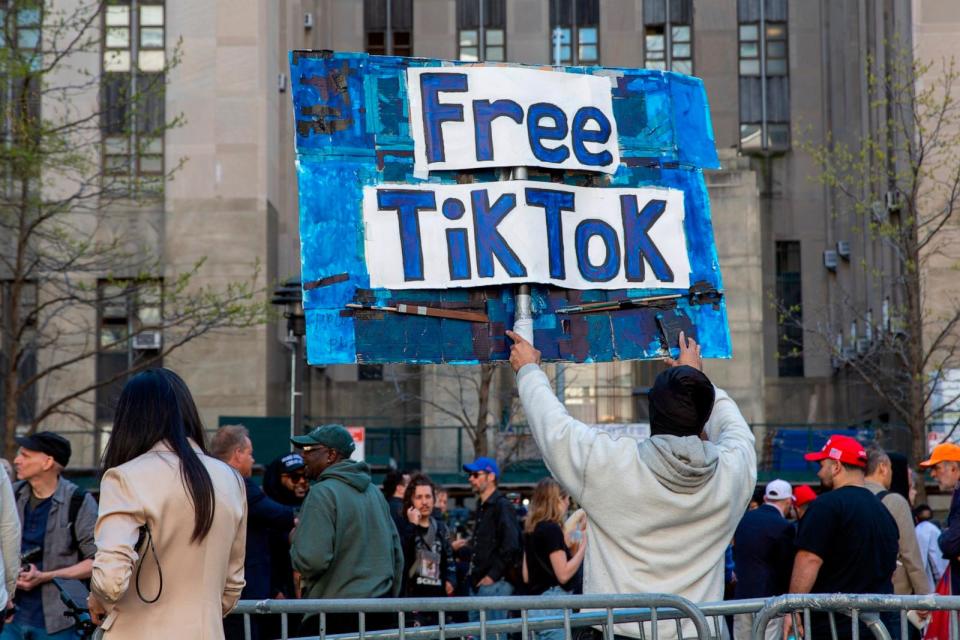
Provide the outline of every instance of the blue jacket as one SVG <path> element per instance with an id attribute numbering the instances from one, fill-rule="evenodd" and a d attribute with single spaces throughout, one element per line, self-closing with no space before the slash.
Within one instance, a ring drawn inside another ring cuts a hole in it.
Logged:
<path id="1" fill-rule="evenodd" d="M 953 493 L 950 509 L 944 529 L 939 538 L 939 545 L 944 557 L 950 561 L 951 581 L 951 594 L 960 594 L 960 562 L 957 558 L 960 554 L 960 489 Z"/>
<path id="2" fill-rule="evenodd" d="M 270 598 L 275 595 L 271 585 L 271 563 L 269 535 L 272 530 L 288 534 L 294 527 L 294 510 L 271 499 L 248 477 L 245 481 L 248 509 L 246 549 L 244 564 L 246 584 L 240 597 L 244 599 L 261 599 Z"/>
<path id="3" fill-rule="evenodd" d="M 755 509 L 747 512 L 737 527 L 734 538 L 734 558 L 737 581 L 735 588 L 735 599 L 776 596 L 787 592 L 793 564 L 796 529 L 793 524 L 784 518 L 776 507 L 765 504 Z"/>

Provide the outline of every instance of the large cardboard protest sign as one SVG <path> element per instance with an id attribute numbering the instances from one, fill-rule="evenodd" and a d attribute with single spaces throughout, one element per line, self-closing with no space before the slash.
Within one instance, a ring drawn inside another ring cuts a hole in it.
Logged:
<path id="1" fill-rule="evenodd" d="M 350 53 L 292 52 L 291 64 L 300 196 L 300 226 L 308 359 L 313 364 L 364 362 L 473 362 L 507 359 L 510 345 L 503 332 L 513 325 L 516 284 L 532 285 L 535 343 L 546 359 L 581 362 L 663 357 L 681 329 L 698 338 L 706 357 L 730 357 L 730 339 L 702 169 L 718 166 L 704 89 L 697 78 L 655 71 L 605 68 L 538 68 L 509 65 L 477 65 Z M 515 167 L 527 167 L 524 179 L 512 179 Z"/>

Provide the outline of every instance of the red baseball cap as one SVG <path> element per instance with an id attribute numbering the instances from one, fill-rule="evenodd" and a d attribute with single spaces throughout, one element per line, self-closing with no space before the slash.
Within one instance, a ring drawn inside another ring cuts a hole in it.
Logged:
<path id="1" fill-rule="evenodd" d="M 817 495 L 813 489 L 808 485 L 802 485 L 795 488 L 793 492 L 794 503 L 798 507 L 802 506 L 817 499 Z"/>
<path id="2" fill-rule="evenodd" d="M 831 459 L 856 466 L 865 467 L 867 458 L 865 449 L 858 441 L 851 437 L 840 435 L 832 435 L 820 451 L 805 454 L 804 458 L 808 461 L 818 461 L 826 459 Z"/>

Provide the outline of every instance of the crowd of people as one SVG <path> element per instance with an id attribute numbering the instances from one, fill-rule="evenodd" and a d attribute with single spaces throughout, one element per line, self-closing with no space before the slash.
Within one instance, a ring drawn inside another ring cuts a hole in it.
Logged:
<path id="1" fill-rule="evenodd" d="M 447 491 L 422 473 L 390 472 L 378 487 L 366 462 L 351 459 L 356 444 L 344 426 L 327 424 L 290 439 L 294 451 L 268 463 L 261 484 L 252 479 L 255 461 L 250 434 L 240 425 L 220 427 L 207 444 L 196 406 L 184 381 L 169 369 L 151 369 L 134 376 L 123 388 L 103 462 L 99 501 L 62 476 L 72 454 L 69 440 L 49 431 L 19 437 L 14 483 L 0 471 L 0 601 L 8 603 L 0 640 L 75 639 L 86 628 L 83 606 L 107 638 L 243 638 L 243 618 L 229 614 L 239 600 L 653 593 L 675 593 L 696 602 L 769 597 L 785 593 L 922 594 L 960 586 L 960 491 L 941 532 L 928 505 L 913 505 L 911 472 L 904 457 L 838 434 L 805 459 L 817 465 L 822 492 L 775 479 L 757 496 L 755 440 L 733 400 L 704 375 L 698 345 L 680 334 L 680 355 L 656 380 L 649 393 L 651 437 L 643 440 L 620 439 L 575 420 L 556 397 L 533 346 L 511 332 L 511 360 L 525 414 L 551 476 L 537 483 L 528 505 L 518 505 L 500 490 L 498 461 L 482 456 L 463 467 L 477 504 L 470 526 L 450 519 Z M 960 483 L 960 445 L 940 444 L 920 467 L 929 468 L 943 491 L 952 492 Z M 830 634 L 830 620 L 814 613 L 809 630 L 795 629 L 789 617 L 770 623 L 767 639 Z M 326 614 L 326 634 L 358 631 L 358 615 L 349 612 Z M 252 638 L 264 640 L 281 635 L 278 617 L 253 616 Z M 369 613 L 363 622 L 366 631 L 396 627 L 396 614 Z M 407 625 L 437 625 L 436 610 L 410 611 Z M 747 614 L 731 620 L 734 639 L 748 638 L 753 620 Z M 319 632 L 317 614 L 294 620 L 301 635 Z M 614 630 L 621 637 L 638 637 L 641 628 L 624 624 Z M 539 640 L 563 638 L 563 629 L 536 631 Z M 448 621 L 478 618 L 478 610 L 450 613 Z M 663 639 L 677 636 L 672 623 L 658 629 Z M 849 625 L 835 625 L 838 639 L 850 637 Z M 491 610 L 487 620 L 505 619 L 509 611 Z M 888 619 L 892 638 L 899 638 L 900 624 Z M 530 616 L 558 614 L 556 609 L 531 610 Z"/>

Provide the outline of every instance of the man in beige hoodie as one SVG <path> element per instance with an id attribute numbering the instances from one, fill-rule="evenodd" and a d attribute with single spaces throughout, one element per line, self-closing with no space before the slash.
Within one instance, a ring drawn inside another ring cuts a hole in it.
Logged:
<path id="1" fill-rule="evenodd" d="M 899 551 L 896 569 L 893 576 L 894 593 L 900 595 L 925 595 L 934 592 L 934 587 L 928 579 L 916 535 L 911 507 L 906 498 L 898 493 L 890 491 L 893 475 L 892 467 L 890 458 L 884 450 L 877 446 L 872 446 L 867 449 L 867 460 L 864 486 L 876 495 L 894 518 L 899 534 Z"/>
<path id="2" fill-rule="evenodd" d="M 661 593 L 677 594 L 695 602 L 720 601 L 724 593 L 724 554 L 756 483 L 756 456 L 753 436 L 732 398 L 712 385 L 701 370 L 702 364 L 697 343 L 680 334 L 680 357 L 658 377 L 650 393 L 651 437 L 642 441 L 627 437 L 617 438 L 572 418 L 557 398 L 539 364 L 540 352 L 516 334 L 507 332 L 514 341 L 510 361 L 517 375 L 519 393 L 530 427 L 548 469 L 587 513 L 589 532 L 585 562 L 584 594 Z M 639 637 L 639 625 L 617 625 L 616 634 Z M 658 631 L 663 640 L 676 637 L 676 624 L 664 624 Z M 692 625 L 684 624 L 684 637 L 694 633 Z"/>

